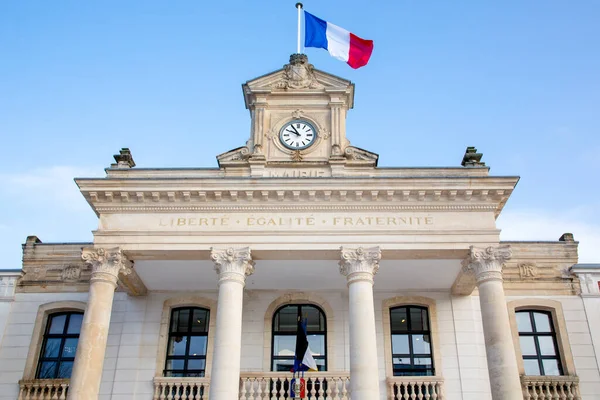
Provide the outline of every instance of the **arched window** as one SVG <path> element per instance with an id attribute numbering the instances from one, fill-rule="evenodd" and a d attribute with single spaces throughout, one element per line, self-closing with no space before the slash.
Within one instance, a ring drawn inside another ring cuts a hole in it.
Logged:
<path id="1" fill-rule="evenodd" d="M 36 375 L 36 379 L 67 379 L 71 377 L 72 370 L 78 343 L 83 316 L 82 312 L 62 312 L 62 313 L 49 314 L 43 339 Z"/>
<path id="2" fill-rule="evenodd" d="M 206 359 L 210 312 L 206 309 L 194 307 L 185 307 L 172 309 L 171 315 L 164 376 L 171 377 L 204 377 L 206 368 Z"/>
<path id="3" fill-rule="evenodd" d="M 426 307 L 414 306 L 403 306 L 390 309 L 390 320 L 392 352 L 393 376 L 431 376 L 435 375 L 432 353 L 430 325 L 428 309 Z"/>
<path id="4" fill-rule="evenodd" d="M 271 370 L 289 372 L 293 366 L 295 350 L 298 318 L 307 319 L 307 336 L 310 349 L 320 371 L 327 371 L 327 357 L 326 353 L 327 343 L 327 337 L 326 320 L 324 312 L 318 307 L 314 305 L 304 304 L 287 305 L 280 308 L 275 312 L 273 318 L 272 341 Z"/>
<path id="5" fill-rule="evenodd" d="M 519 339 L 524 366 L 525 374 L 537 376 L 544 375 L 563 375 L 563 369 L 561 365 L 554 326 L 550 312 L 534 310 L 522 310 L 515 313 L 516 317 Z"/>

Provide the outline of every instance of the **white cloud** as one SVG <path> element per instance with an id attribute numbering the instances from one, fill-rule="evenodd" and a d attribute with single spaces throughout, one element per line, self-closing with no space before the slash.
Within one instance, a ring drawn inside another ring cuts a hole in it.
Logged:
<path id="1" fill-rule="evenodd" d="M 600 263 L 600 223 L 594 221 L 597 217 L 592 210 L 583 208 L 559 213 L 554 213 L 542 210 L 523 210 L 513 211 L 505 210 L 499 219 L 497 225 L 502 231 L 500 240 L 549 241 L 556 241 L 565 232 L 573 233 L 575 240 L 579 242 L 579 263 Z"/>
<path id="2" fill-rule="evenodd" d="M 51 200 L 70 209 L 74 204 L 80 206 L 84 204 L 83 197 L 73 179 L 76 177 L 94 177 L 103 176 L 104 172 L 102 168 L 84 168 L 69 166 L 54 166 L 46 168 L 40 168 L 29 171 L 17 173 L 4 173 L 0 174 L 0 191 L 12 197 L 17 197 L 19 201 L 36 202 Z"/>

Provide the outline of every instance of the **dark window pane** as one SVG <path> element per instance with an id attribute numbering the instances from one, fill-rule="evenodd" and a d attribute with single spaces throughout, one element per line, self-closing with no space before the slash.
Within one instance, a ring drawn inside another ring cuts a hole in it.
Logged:
<path id="1" fill-rule="evenodd" d="M 168 355 L 180 355 L 182 356 L 186 354 L 187 336 L 180 336 L 176 337 L 171 337 L 169 341 Z"/>
<path id="2" fill-rule="evenodd" d="M 206 361 L 205 359 L 190 359 L 189 361 L 188 359 L 188 364 L 187 369 L 190 370 L 204 370 Z"/>
<path id="3" fill-rule="evenodd" d="M 69 325 L 67 331 L 68 334 L 78 334 L 80 333 L 83 316 L 83 314 L 71 314 L 70 317 L 69 321 Z"/>
<path id="4" fill-rule="evenodd" d="M 411 366 L 411 361 L 409 357 L 394 357 L 393 360 L 393 365 L 394 369 L 399 369 L 410 368 Z"/>
<path id="5" fill-rule="evenodd" d="M 392 332 L 404 332 L 408 331 L 408 324 L 407 317 L 406 308 L 397 308 L 391 310 L 390 316 L 391 320 L 391 328 Z"/>
<path id="6" fill-rule="evenodd" d="M 293 360 L 291 359 L 280 359 L 276 360 L 273 360 L 273 371 L 282 372 L 289 372 L 293 366 Z"/>
<path id="7" fill-rule="evenodd" d="M 325 371 L 325 359 L 321 359 L 318 358 L 314 360 L 317 365 L 318 371 Z"/>
<path id="8" fill-rule="evenodd" d="M 194 309 L 193 313 L 192 326 L 192 332 L 208 332 L 209 314 L 207 310 L 199 309 Z"/>
<path id="9" fill-rule="evenodd" d="M 555 359 L 544 359 L 542 360 L 544 371 L 544 375 L 549 376 L 557 376 L 561 375 L 557 360 Z"/>
<path id="10" fill-rule="evenodd" d="M 52 339 L 47 339 L 45 349 L 43 355 L 44 358 L 56 358 L 59 356 L 62 339 L 58 338 L 50 338 Z"/>
<path id="11" fill-rule="evenodd" d="M 166 377 L 182 377 L 184 376 L 183 372 L 177 371 L 166 371 L 165 374 Z"/>
<path id="12" fill-rule="evenodd" d="M 296 336 L 287 335 L 285 336 L 275 336 L 273 342 L 273 354 L 277 356 L 294 356 L 295 350 Z"/>
<path id="13" fill-rule="evenodd" d="M 78 343 L 78 338 L 67 338 L 66 340 L 65 338 L 64 346 L 62 350 L 62 354 L 61 357 L 68 358 L 74 358 L 75 356 Z"/>
<path id="14" fill-rule="evenodd" d="M 298 306 L 287 306 L 278 311 L 278 323 L 276 326 L 276 330 L 282 332 L 296 332 L 297 328 L 298 318 Z"/>
<path id="15" fill-rule="evenodd" d="M 548 356 L 556 355 L 555 348 L 554 338 L 551 336 L 539 336 L 538 338 L 540 350 L 541 355 Z"/>
<path id="16" fill-rule="evenodd" d="M 309 344 L 309 347 L 313 355 L 316 356 L 325 355 L 325 339 L 324 335 L 309 335 L 307 336 Z"/>
<path id="17" fill-rule="evenodd" d="M 61 315 L 53 316 L 52 316 L 49 330 L 49 334 L 62 334 L 64 333 L 64 329 L 66 318 L 66 314 Z"/>
<path id="18" fill-rule="evenodd" d="M 190 342 L 189 355 L 197 356 L 206 355 L 207 341 L 207 336 L 190 336 Z"/>
<path id="19" fill-rule="evenodd" d="M 414 363 L 416 367 L 416 368 L 421 369 L 432 368 L 432 365 L 431 358 L 417 357 L 414 359 Z"/>
<path id="20" fill-rule="evenodd" d="M 431 350 L 430 343 L 430 339 L 429 335 L 424 335 L 416 334 L 412 335 L 412 339 L 413 351 L 414 354 L 430 354 Z"/>
<path id="21" fill-rule="evenodd" d="M 411 326 L 411 330 L 415 331 L 419 331 L 428 330 L 427 312 L 425 310 L 417 308 L 411 308 L 410 310 Z"/>
<path id="22" fill-rule="evenodd" d="M 72 360 L 67 362 L 61 362 L 59 366 L 58 371 L 57 378 L 60 379 L 68 379 L 70 378 L 72 373 L 73 364 Z"/>
<path id="23" fill-rule="evenodd" d="M 393 354 L 408 354 L 410 353 L 409 342 L 409 335 L 392 335 L 392 348 Z"/>
<path id="24" fill-rule="evenodd" d="M 527 332 L 525 333 L 533 332 L 533 330 L 530 317 L 530 313 L 528 312 L 518 312 L 515 314 L 516 316 L 518 331 L 521 332 Z"/>
<path id="25" fill-rule="evenodd" d="M 304 320 L 305 317 L 307 321 L 307 328 L 306 326 L 307 331 L 320 331 L 324 329 L 324 326 L 321 326 L 321 312 L 317 308 L 310 306 L 303 306 L 301 310 L 302 314 L 301 316 Z"/>
<path id="26" fill-rule="evenodd" d="M 525 375 L 536 376 L 540 375 L 540 371 L 538 361 L 537 359 L 524 359 L 523 361 L 524 363 Z"/>
<path id="27" fill-rule="evenodd" d="M 40 369 L 38 374 L 38 378 L 41 379 L 54 379 L 56 370 L 57 364 L 56 362 L 42 362 L 40 366 Z"/>
<path id="28" fill-rule="evenodd" d="M 172 360 L 167 360 L 166 367 L 166 369 L 171 370 L 183 370 L 184 368 L 184 360 L 182 359 L 170 359 Z"/>
<path id="29" fill-rule="evenodd" d="M 538 354 L 537 353 L 533 336 L 520 336 L 519 341 L 520 339 L 520 343 L 521 351 L 523 356 L 535 356 Z"/>
<path id="30" fill-rule="evenodd" d="M 544 313 L 534 312 L 534 316 L 536 332 L 545 333 L 552 332 L 551 327 L 549 315 Z"/>
<path id="31" fill-rule="evenodd" d="M 175 324 L 173 332 L 188 332 L 189 328 L 190 309 L 182 309 L 177 311 L 176 326 Z"/>

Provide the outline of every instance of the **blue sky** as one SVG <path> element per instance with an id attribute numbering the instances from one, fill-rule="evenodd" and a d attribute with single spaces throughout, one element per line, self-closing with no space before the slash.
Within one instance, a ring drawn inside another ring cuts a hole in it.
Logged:
<path id="1" fill-rule="evenodd" d="M 91 241 L 96 218 L 73 184 L 73 176 L 101 176 L 120 147 L 130 147 L 139 167 L 216 166 L 216 155 L 243 144 L 249 135 L 249 116 L 244 107 L 240 84 L 284 65 L 296 47 L 295 1 L 66 1 L 26 1 L 0 2 L 0 143 L 3 161 L 0 165 L 0 268 L 20 268 L 21 244 L 28 235 L 38 235 L 44 242 Z M 376 43 L 370 65 L 356 71 L 319 49 L 307 49 L 310 61 L 318 68 L 356 82 L 355 109 L 349 112 L 347 134 L 354 145 L 379 153 L 381 166 L 452 166 L 460 164 L 466 145 L 476 146 L 495 175 L 521 175 L 521 180 L 498 222 L 504 240 L 556 240 L 564 232 L 573 232 L 580 245 L 580 262 L 600 262 L 600 138 L 600 50 L 600 1 L 510 0 L 499 2 L 463 1 L 373 1 L 305 1 L 305 9 Z"/>

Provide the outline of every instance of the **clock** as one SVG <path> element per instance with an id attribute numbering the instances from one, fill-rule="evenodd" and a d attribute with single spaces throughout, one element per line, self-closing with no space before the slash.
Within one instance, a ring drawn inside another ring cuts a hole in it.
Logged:
<path id="1" fill-rule="evenodd" d="M 312 145 L 315 141 L 317 136 L 316 130 L 312 124 L 304 120 L 296 120 L 286 123 L 281 129 L 279 137 L 282 144 L 287 148 L 293 150 L 300 150 L 305 149 Z"/>

